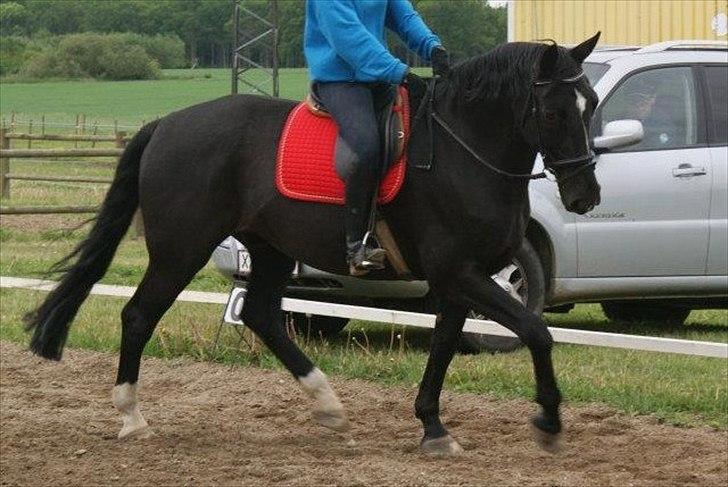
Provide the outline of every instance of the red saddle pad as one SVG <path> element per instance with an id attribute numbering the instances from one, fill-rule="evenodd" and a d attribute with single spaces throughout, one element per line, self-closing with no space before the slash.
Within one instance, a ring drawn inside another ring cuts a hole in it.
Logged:
<path id="1" fill-rule="evenodd" d="M 287 120 L 279 143 L 276 173 L 276 184 L 278 189 L 284 196 L 298 200 L 344 205 L 344 184 L 336 172 L 334 157 L 338 128 L 332 118 L 317 116 L 311 113 L 303 102 L 293 109 Z M 390 167 L 380 184 L 379 203 L 384 204 L 391 202 L 397 195 L 404 181 L 407 151 L 405 146 L 402 157 Z M 406 88 L 399 86 L 402 103 L 393 109 L 403 111 L 404 129 L 406 137 L 409 133 L 409 106 Z"/>

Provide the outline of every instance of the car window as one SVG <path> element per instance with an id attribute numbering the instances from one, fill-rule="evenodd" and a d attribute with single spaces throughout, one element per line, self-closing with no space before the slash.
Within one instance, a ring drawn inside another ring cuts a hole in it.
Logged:
<path id="1" fill-rule="evenodd" d="M 641 142 L 622 149 L 621 151 L 635 151 L 659 149 L 670 149 L 688 147 L 698 142 L 698 119 L 694 79 L 691 67 L 666 67 L 639 72 L 626 79 L 606 101 L 602 109 L 600 131 L 609 122 L 622 119 L 640 120 L 644 129 L 644 137 Z"/>
<path id="2" fill-rule="evenodd" d="M 712 113 L 713 125 L 714 130 L 711 138 L 711 142 L 723 145 L 728 144 L 728 65 L 720 66 L 705 66 L 705 72 L 709 95 L 709 106 Z"/>
<path id="3" fill-rule="evenodd" d="M 590 62 L 586 62 L 582 64 L 582 66 L 584 72 L 591 85 L 594 86 L 602 77 L 606 73 L 610 66 L 606 64 L 596 63 Z"/>

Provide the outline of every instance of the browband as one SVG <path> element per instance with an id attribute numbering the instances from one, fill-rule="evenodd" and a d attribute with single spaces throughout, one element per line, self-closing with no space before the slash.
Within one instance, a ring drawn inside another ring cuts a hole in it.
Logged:
<path id="1" fill-rule="evenodd" d="M 551 84 L 555 82 L 568 84 L 577 82 L 582 79 L 585 75 L 584 71 L 581 71 L 580 73 L 572 77 L 556 80 L 550 80 L 534 81 L 534 86 L 543 86 Z"/>

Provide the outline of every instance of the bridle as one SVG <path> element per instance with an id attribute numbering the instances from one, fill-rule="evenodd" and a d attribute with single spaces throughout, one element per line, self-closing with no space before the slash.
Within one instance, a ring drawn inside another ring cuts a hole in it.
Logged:
<path id="1" fill-rule="evenodd" d="M 539 115 L 541 111 L 538 99 L 532 90 L 530 97 L 529 105 L 532 104 L 531 113 L 535 121 L 539 149 L 542 155 L 545 168 L 552 171 L 557 179 L 562 181 L 573 177 L 588 168 L 595 166 L 595 153 L 591 147 L 587 145 L 587 153 L 581 156 L 570 158 L 552 160 L 548 154 L 542 140 L 542 133 Z M 554 80 L 538 80 L 533 82 L 534 88 L 544 87 L 553 84 L 576 84 L 585 77 L 584 71 L 580 71 L 577 75 L 569 78 L 565 78 Z M 562 170 L 565 169 L 574 169 L 568 175 L 564 175 L 559 178 L 554 171 Z"/>
<path id="2" fill-rule="evenodd" d="M 530 114 L 535 120 L 539 150 L 542 154 L 544 163 L 544 171 L 535 174 L 531 173 L 513 173 L 499 168 L 490 163 L 461 138 L 452 128 L 437 112 L 435 108 L 435 88 L 440 76 L 435 76 L 428 81 L 425 95 L 420 103 L 413 120 L 413 126 L 426 112 L 428 129 L 430 140 L 429 161 L 417 167 L 429 169 L 434 161 L 434 133 L 432 125 L 433 120 L 459 144 L 472 155 L 474 159 L 494 172 L 505 177 L 530 180 L 548 178 L 547 171 L 553 175 L 556 181 L 563 181 L 573 177 L 596 164 L 594 151 L 589 146 L 587 154 L 573 158 L 552 160 L 547 154 L 542 140 L 539 116 L 541 110 L 537 98 L 532 89 L 529 99 Z M 586 75 L 582 71 L 574 77 L 552 80 L 537 80 L 532 83 L 534 88 L 545 86 L 555 83 L 562 84 L 576 84 Z M 574 169 L 567 174 L 559 176 L 558 172 L 567 169 Z"/>

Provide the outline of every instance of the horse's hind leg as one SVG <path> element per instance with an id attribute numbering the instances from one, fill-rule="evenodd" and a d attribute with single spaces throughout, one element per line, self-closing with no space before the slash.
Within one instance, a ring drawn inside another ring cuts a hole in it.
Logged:
<path id="1" fill-rule="evenodd" d="M 266 243 L 254 238 L 245 238 L 245 244 L 251 255 L 252 269 L 242 316 L 244 323 L 256 333 L 271 351 L 297 379 L 304 392 L 316 402 L 313 411 L 314 419 L 324 426 L 336 430 L 345 430 L 349 425 L 342 405 L 337 396 L 330 386 L 326 377 L 308 358 L 290 338 L 284 326 L 281 301 L 284 288 L 296 262 Z"/>
<path id="2" fill-rule="evenodd" d="M 113 402 L 122 415 L 123 423 L 119 438 L 133 437 L 142 438 L 147 437 L 152 433 L 139 410 L 137 398 L 138 380 L 142 353 L 158 322 L 180 293 L 195 275 L 207 262 L 216 242 L 224 238 L 188 239 L 183 247 L 178 242 L 159 242 L 148 236 L 147 242 L 149 248 L 150 260 L 149 265 L 142 281 L 131 299 L 122 311 L 122 335 L 119 366 L 116 384 L 113 391 Z"/>

